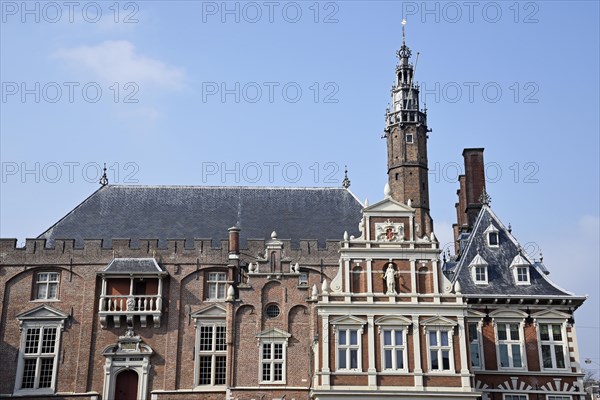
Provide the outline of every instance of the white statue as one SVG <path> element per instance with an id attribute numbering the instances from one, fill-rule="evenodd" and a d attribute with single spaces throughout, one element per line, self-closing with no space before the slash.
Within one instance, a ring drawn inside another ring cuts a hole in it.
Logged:
<path id="1" fill-rule="evenodd" d="M 387 292 L 386 294 L 390 295 L 394 295 L 396 294 L 395 287 L 395 277 L 399 274 L 395 270 L 392 263 L 390 262 L 384 274 L 384 279 L 386 280 L 387 286 Z"/>

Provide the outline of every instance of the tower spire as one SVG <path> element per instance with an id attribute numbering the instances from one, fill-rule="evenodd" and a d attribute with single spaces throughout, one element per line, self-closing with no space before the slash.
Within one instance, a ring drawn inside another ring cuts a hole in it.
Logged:
<path id="1" fill-rule="evenodd" d="M 406 205 L 409 201 L 415 210 L 415 220 L 419 237 L 430 234 L 432 230 L 432 224 L 429 212 L 429 197 L 427 147 L 428 131 L 426 113 L 420 109 L 419 100 L 419 86 L 414 84 L 415 67 L 409 61 L 412 54 L 406 43 L 406 20 L 402 19 L 402 44 L 397 53 L 400 62 L 396 65 L 396 82 L 392 89 L 392 105 L 386 112 L 385 130 L 384 136 L 387 140 L 388 156 L 388 180 L 391 198 Z"/>

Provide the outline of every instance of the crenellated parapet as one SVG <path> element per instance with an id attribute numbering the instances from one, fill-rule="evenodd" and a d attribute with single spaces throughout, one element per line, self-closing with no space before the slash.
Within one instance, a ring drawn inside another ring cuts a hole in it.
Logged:
<path id="1" fill-rule="evenodd" d="M 113 239 L 111 247 L 105 247 L 102 239 L 85 239 L 82 247 L 75 247 L 75 239 L 55 239 L 52 247 L 47 247 L 47 239 L 27 239 L 24 246 L 19 247 L 16 239 L 0 239 L 0 265 L 4 267 L 29 265 L 30 266 L 50 264 L 101 264 L 105 265 L 114 258 L 119 257 L 143 258 L 152 257 L 166 264 L 196 264 L 199 260 L 203 263 L 228 264 L 228 240 L 221 240 L 220 246 L 214 247 L 211 239 L 197 239 L 192 242 L 181 239 L 167 239 L 165 247 L 159 247 L 158 239 L 141 239 L 135 244 L 129 239 Z M 301 240 L 298 247 L 293 247 L 291 240 L 282 239 L 282 256 L 293 261 L 308 264 L 319 265 L 323 259 L 330 263 L 337 262 L 340 241 L 328 240 L 325 247 L 319 247 L 317 240 Z M 241 259 L 250 261 L 264 256 L 267 241 L 260 239 L 248 239 L 245 248 L 240 249 Z"/>

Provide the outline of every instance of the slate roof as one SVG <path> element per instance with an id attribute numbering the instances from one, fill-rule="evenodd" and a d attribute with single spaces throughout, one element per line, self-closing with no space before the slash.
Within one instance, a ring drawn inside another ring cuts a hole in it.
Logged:
<path id="1" fill-rule="evenodd" d="M 523 251 L 515 238 L 487 205 L 483 205 L 466 244 L 465 249 L 459 256 L 458 260 L 447 262 L 443 269 L 444 273 L 454 282 L 459 281 L 462 293 L 466 295 L 494 295 L 503 296 L 507 295 L 526 296 L 573 296 L 573 294 L 559 287 L 548 278 L 546 268 L 539 262 L 531 260 Z M 517 285 L 510 267 L 512 262 L 519 255 L 530 265 L 530 285 Z M 469 266 L 478 255 L 488 263 L 488 284 L 476 285 L 473 280 Z M 491 223 L 498 230 L 499 240 L 499 247 L 488 247 L 485 231 L 489 228 Z"/>
<path id="2" fill-rule="evenodd" d="M 154 258 L 115 258 L 110 263 L 102 272 L 104 273 L 117 274 L 166 274 L 166 271 L 156 262 Z"/>
<path id="3" fill-rule="evenodd" d="M 291 239 L 294 247 L 298 246 L 300 239 L 317 239 L 320 247 L 324 247 L 326 239 L 341 240 L 345 230 L 351 235 L 359 236 L 358 225 L 361 218 L 362 205 L 349 190 L 342 188 L 233 187 L 189 186 L 150 186 L 106 185 L 99 189 L 37 238 L 47 239 L 47 246 L 52 247 L 55 239 L 75 239 L 75 245 L 81 248 L 84 239 L 104 239 L 103 247 L 112 247 L 112 238 L 126 238 L 132 240 L 131 246 L 137 246 L 140 239 L 158 239 L 160 248 L 166 246 L 166 239 L 186 239 L 185 247 L 193 247 L 192 239 L 213 239 L 213 245 L 218 245 L 220 239 L 227 239 L 229 227 L 237 225 L 241 228 L 240 245 L 244 247 L 247 239 L 269 239 L 272 231 L 277 231 L 279 239 Z"/>

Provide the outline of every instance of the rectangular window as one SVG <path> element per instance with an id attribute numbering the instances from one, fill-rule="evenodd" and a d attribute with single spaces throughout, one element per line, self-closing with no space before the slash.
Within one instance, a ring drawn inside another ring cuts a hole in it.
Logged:
<path id="1" fill-rule="evenodd" d="M 566 367 L 565 358 L 565 344 L 562 331 L 562 326 L 559 324 L 540 324 L 539 329 L 542 359 L 543 369 L 563 369 Z"/>
<path id="2" fill-rule="evenodd" d="M 476 266 L 475 269 L 475 279 L 476 283 L 487 283 L 487 267 L 485 266 Z"/>
<path id="3" fill-rule="evenodd" d="M 308 274 L 306 273 L 300 273 L 299 280 L 299 285 L 302 286 L 307 286 L 308 284 Z"/>
<path id="4" fill-rule="evenodd" d="M 405 361 L 404 359 L 405 353 L 404 332 L 402 328 L 396 328 L 394 329 L 383 329 L 382 332 L 383 345 L 382 358 L 383 370 L 405 370 Z"/>
<path id="5" fill-rule="evenodd" d="M 198 385 L 224 385 L 226 374 L 226 327 L 222 324 L 203 324 L 198 327 L 198 337 L 197 341 L 198 345 Z"/>
<path id="6" fill-rule="evenodd" d="M 55 272 L 44 272 L 36 274 L 36 300 L 51 300 L 58 299 L 58 291 L 59 273 Z"/>
<path id="7" fill-rule="evenodd" d="M 489 232 L 488 235 L 488 240 L 489 246 L 497 246 L 499 245 L 498 232 Z"/>
<path id="8" fill-rule="evenodd" d="M 470 346 L 471 362 L 471 366 L 474 368 L 482 368 L 481 352 L 481 348 L 480 343 L 481 343 L 479 331 L 478 323 L 468 323 L 469 342 Z"/>
<path id="9" fill-rule="evenodd" d="M 523 368 L 522 351 L 521 336 L 519 323 L 498 323 L 497 326 L 498 350 L 499 356 L 500 368 Z"/>
<path id="10" fill-rule="evenodd" d="M 209 272 L 207 281 L 208 289 L 208 300 L 224 300 L 226 297 L 226 285 L 227 287 L 226 272 Z"/>
<path id="11" fill-rule="evenodd" d="M 20 389 L 31 390 L 52 388 L 54 384 L 56 357 L 58 349 L 58 340 L 59 332 L 57 326 L 32 326 L 24 329 L 23 334 L 23 350 L 22 355 L 23 359 L 22 366 L 22 376 L 20 384 Z"/>
<path id="12" fill-rule="evenodd" d="M 503 400 L 527 400 L 529 396 L 525 395 L 503 395 Z"/>
<path id="13" fill-rule="evenodd" d="M 448 330 L 436 330 L 428 330 L 428 339 L 430 363 L 430 371 L 447 371 L 451 370 L 452 348 L 450 333 Z"/>
<path id="14" fill-rule="evenodd" d="M 548 395 L 547 397 L 546 395 L 546 400 L 572 400 L 572 398 L 571 396 L 553 395 Z"/>
<path id="15" fill-rule="evenodd" d="M 342 328 L 338 330 L 337 347 L 337 370 L 358 370 L 361 366 L 359 336 L 359 330 L 350 328 L 348 329 Z"/>
<path id="16" fill-rule="evenodd" d="M 413 143 L 413 134 L 407 133 L 406 136 L 406 143 Z"/>
<path id="17" fill-rule="evenodd" d="M 284 342 L 263 342 L 261 352 L 261 381 L 271 383 L 285 383 L 284 375 L 285 369 L 285 346 Z"/>
<path id="18" fill-rule="evenodd" d="M 520 282 L 529 282 L 529 271 L 528 267 L 524 266 L 522 267 L 517 267 L 517 281 Z"/>

